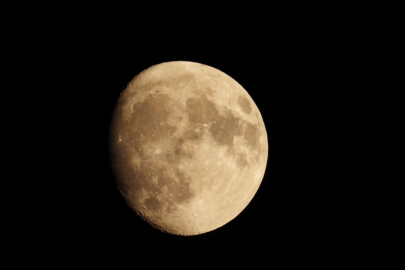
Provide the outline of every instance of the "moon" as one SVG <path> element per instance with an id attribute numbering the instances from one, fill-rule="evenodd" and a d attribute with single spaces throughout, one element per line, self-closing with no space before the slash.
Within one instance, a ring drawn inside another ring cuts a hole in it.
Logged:
<path id="1" fill-rule="evenodd" d="M 170 234 L 188 236 L 201 234 L 215 230 L 233 220 L 250 202 L 256 193 L 264 176 L 268 155 L 268 141 L 264 122 L 257 106 L 244 88 L 228 75 L 215 68 L 195 62 L 175 61 L 155 65 L 143 71 L 132 80 L 118 98 L 112 117 L 109 142 L 111 162 L 118 188 L 128 205 L 143 219 L 157 229 Z"/>

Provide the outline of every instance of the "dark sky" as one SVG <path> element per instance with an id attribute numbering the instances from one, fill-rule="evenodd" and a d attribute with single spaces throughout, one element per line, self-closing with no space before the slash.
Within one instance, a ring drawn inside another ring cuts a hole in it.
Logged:
<path id="1" fill-rule="evenodd" d="M 73 249 L 85 255 L 87 250 L 108 258 L 133 257 L 134 264 L 145 256 L 156 255 L 152 262 L 162 256 L 176 260 L 188 256 L 202 259 L 231 252 L 229 260 L 236 260 L 241 257 L 262 258 L 303 254 L 325 254 L 346 239 L 351 219 L 344 214 L 347 195 L 339 194 L 340 190 L 350 188 L 341 171 L 348 165 L 341 159 L 347 130 L 341 129 L 340 116 L 344 111 L 339 102 L 348 94 L 343 77 L 349 76 L 344 68 L 347 49 L 322 29 L 311 32 L 297 25 L 280 29 L 276 27 L 264 27 L 257 31 L 237 31 L 214 35 L 208 31 L 185 39 L 181 31 L 165 33 L 152 39 L 145 38 L 143 32 L 133 31 L 117 33 L 115 29 L 103 29 L 83 31 L 73 40 L 66 40 L 68 45 L 58 53 L 62 56 L 53 61 L 66 63 L 66 67 L 58 72 L 58 81 L 68 90 L 58 96 L 62 101 L 63 125 L 58 124 L 57 134 L 61 134 L 59 145 L 64 144 L 64 162 L 59 165 L 58 175 L 62 174 L 63 184 L 60 188 L 65 196 L 61 197 L 52 193 L 58 203 L 54 214 L 55 242 L 75 245 Z M 119 94 L 133 77 L 143 70 L 155 64 L 178 60 L 198 62 L 214 67 L 228 74 L 245 88 L 260 110 L 268 133 L 269 157 L 265 175 L 258 192 L 246 209 L 232 221 L 217 230 L 199 236 L 183 237 L 164 234 L 140 220 L 126 204 L 116 187 L 109 162 L 107 141 L 110 117 Z"/>

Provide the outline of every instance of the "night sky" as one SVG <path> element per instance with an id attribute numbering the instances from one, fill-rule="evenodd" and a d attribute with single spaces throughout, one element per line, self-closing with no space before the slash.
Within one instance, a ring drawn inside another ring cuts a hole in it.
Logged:
<path id="1" fill-rule="evenodd" d="M 141 30 L 116 33 L 116 28 L 106 28 L 83 30 L 70 44 L 69 48 L 59 52 L 62 56 L 56 60 L 72 66 L 59 72 L 60 82 L 69 90 L 57 97 L 64 101 L 63 124 L 57 132 L 62 135 L 59 143 L 64 145 L 64 161 L 57 173 L 63 177 L 63 185 L 59 188 L 65 196 L 57 199 L 56 209 L 51 214 L 55 231 L 55 242 L 66 246 L 73 244 L 72 252 L 85 257 L 87 252 L 92 253 L 95 260 L 125 258 L 134 260 L 134 265 L 146 258 L 152 263 L 163 263 L 160 259 L 179 261 L 184 257 L 204 260 L 222 256 L 237 263 L 238 259 L 251 260 L 303 255 L 326 256 L 344 242 L 351 227 L 351 218 L 344 214 L 348 194 L 340 194 L 339 190 L 351 188 L 342 172 L 347 164 L 341 159 L 345 133 L 349 131 L 339 128 L 340 115 L 345 112 L 340 102 L 347 93 L 342 77 L 347 75 L 341 65 L 345 63 L 346 52 L 343 44 L 339 44 L 320 29 L 312 32 L 298 26 L 261 28 L 257 31 L 236 29 L 211 36 L 210 30 L 186 39 L 181 32 L 164 31 L 159 38 L 148 39 Z M 269 148 L 267 168 L 261 186 L 252 201 L 234 220 L 212 232 L 190 237 L 174 236 L 163 233 L 143 221 L 128 207 L 115 184 L 109 161 L 108 150 L 109 122 L 118 96 L 132 78 L 147 67 L 167 61 L 189 61 L 201 63 L 223 71 L 242 85 L 252 98 L 261 112 L 268 135 Z"/>

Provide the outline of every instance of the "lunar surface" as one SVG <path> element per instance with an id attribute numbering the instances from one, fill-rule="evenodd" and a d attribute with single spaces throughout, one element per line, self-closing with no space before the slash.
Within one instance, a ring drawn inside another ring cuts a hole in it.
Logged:
<path id="1" fill-rule="evenodd" d="M 111 160 L 118 188 L 130 207 L 154 227 L 171 234 L 188 236 L 201 234 L 217 229 L 232 220 L 249 204 L 259 187 L 263 178 L 267 162 L 268 152 L 267 134 L 262 117 L 255 103 L 243 87 L 226 74 L 212 67 L 193 62 L 177 61 L 159 64 L 146 69 L 134 78 L 118 98 L 111 122 L 110 144 Z"/>

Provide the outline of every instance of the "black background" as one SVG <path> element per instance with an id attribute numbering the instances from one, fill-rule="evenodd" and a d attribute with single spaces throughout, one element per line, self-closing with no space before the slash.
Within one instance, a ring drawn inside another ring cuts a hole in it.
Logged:
<path id="1" fill-rule="evenodd" d="M 358 243 L 354 235 L 358 228 L 353 227 L 353 210 L 347 211 L 351 190 L 345 149 L 350 128 L 342 128 L 343 115 L 351 102 L 349 81 L 356 61 L 348 58 L 357 49 L 349 38 L 339 39 L 339 30 L 333 25 L 305 24 L 295 23 L 261 24 L 260 28 L 227 25 L 213 32 L 210 27 L 192 31 L 182 28 L 178 30 L 136 27 L 124 31 L 118 26 L 86 24 L 80 31 L 69 32 L 69 27 L 60 31 L 69 35 L 59 35 L 52 44 L 62 44 L 49 64 L 62 91 L 55 89 L 55 96 L 60 102 L 51 104 L 59 117 L 58 121 L 48 120 L 52 130 L 50 140 L 54 142 L 55 154 L 48 157 L 55 165 L 52 176 L 56 185 L 48 193 L 53 199 L 52 203 L 47 202 L 49 222 L 45 225 L 45 230 L 51 231 L 52 246 L 71 253 L 74 261 L 78 258 L 110 259 L 114 261 L 133 260 L 134 264 L 146 260 L 153 264 L 175 263 L 180 260 L 211 261 L 215 258 L 232 261 L 236 267 L 240 260 L 268 260 L 294 257 L 296 261 L 308 257 L 340 257 L 341 249 L 350 250 Z M 267 130 L 269 148 L 267 168 L 261 186 L 252 201 L 234 220 L 212 232 L 192 237 L 175 236 L 160 232 L 141 220 L 126 204 L 115 184 L 108 157 L 108 138 L 109 124 L 117 98 L 132 78 L 143 70 L 153 65 L 170 61 L 191 61 L 211 66 L 225 72 L 243 86 L 255 102 L 261 113 Z"/>

